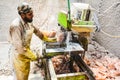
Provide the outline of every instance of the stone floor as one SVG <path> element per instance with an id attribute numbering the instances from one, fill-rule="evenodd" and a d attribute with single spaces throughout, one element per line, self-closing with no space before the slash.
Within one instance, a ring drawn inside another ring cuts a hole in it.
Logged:
<path id="1" fill-rule="evenodd" d="M 10 44 L 7 42 L 0 42 L 0 80 L 13 80 L 13 75 L 10 73 L 12 73 L 11 70 L 12 72 L 11 67 L 10 65 L 11 65 L 9 62 L 9 52 Z M 43 80 L 43 76 L 42 78 L 41 74 L 34 74 L 30 73 L 30 75 L 29 80 Z"/>

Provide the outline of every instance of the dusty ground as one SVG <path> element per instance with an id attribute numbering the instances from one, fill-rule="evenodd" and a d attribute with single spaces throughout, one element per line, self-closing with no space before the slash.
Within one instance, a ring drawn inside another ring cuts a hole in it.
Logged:
<path id="1" fill-rule="evenodd" d="M 96 80 L 119 80 L 120 78 L 120 67 L 119 69 L 120 63 L 120 59 L 116 56 L 111 53 L 103 47 L 99 45 L 96 41 L 91 41 L 91 42 L 88 47 L 89 47 L 87 52 L 86 53 L 85 61 L 94 73 L 96 78 Z"/>

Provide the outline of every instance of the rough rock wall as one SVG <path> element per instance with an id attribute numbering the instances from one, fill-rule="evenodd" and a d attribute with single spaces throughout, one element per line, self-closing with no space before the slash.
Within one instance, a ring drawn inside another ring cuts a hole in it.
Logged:
<path id="1" fill-rule="evenodd" d="M 119 44 L 120 40 L 120 0 L 92 0 L 92 2 L 88 2 L 91 0 L 85 0 L 85 2 L 87 2 L 91 4 L 94 8 L 96 8 L 97 11 L 98 9 L 98 16 L 101 27 L 101 31 L 100 32 L 96 32 L 95 35 L 95 37 L 97 41 L 98 42 L 112 53 L 115 54 L 115 55 L 120 57 L 120 46 L 119 48 L 120 42 Z"/>
<path id="2" fill-rule="evenodd" d="M 14 0 L 0 0 L 0 41 L 5 41 L 8 39 L 6 38 L 7 34 L 8 28 L 11 22 L 17 15 L 16 16 L 17 11 L 16 13 L 16 7 L 18 3 L 18 1 Z M 14 7 L 13 5 L 14 3 Z"/>

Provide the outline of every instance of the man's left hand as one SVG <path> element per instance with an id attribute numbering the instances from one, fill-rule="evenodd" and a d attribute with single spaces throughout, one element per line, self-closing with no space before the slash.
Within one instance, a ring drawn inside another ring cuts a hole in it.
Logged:
<path id="1" fill-rule="evenodd" d="M 56 31 L 51 31 L 49 34 L 50 39 L 51 37 L 55 37 L 56 33 Z"/>

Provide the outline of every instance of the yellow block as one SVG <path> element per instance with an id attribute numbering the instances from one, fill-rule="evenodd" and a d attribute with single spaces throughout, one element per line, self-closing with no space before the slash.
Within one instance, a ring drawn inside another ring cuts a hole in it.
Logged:
<path id="1" fill-rule="evenodd" d="M 79 32 L 94 32 L 94 30 L 95 26 L 93 25 L 72 25 L 72 28 L 70 28 L 74 31 Z"/>

